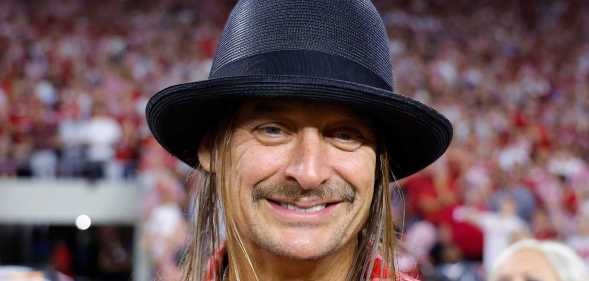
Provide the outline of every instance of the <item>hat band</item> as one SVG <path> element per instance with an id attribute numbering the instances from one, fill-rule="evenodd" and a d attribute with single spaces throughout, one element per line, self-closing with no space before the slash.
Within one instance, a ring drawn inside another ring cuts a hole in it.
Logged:
<path id="1" fill-rule="evenodd" d="M 280 50 L 246 57 L 227 64 L 215 70 L 212 70 L 209 76 L 210 79 L 216 78 L 251 75 L 301 75 L 313 77 L 330 78 L 358 83 L 392 91 L 392 82 L 389 83 L 362 65 L 340 56 L 328 54 L 322 52 L 309 50 Z"/>

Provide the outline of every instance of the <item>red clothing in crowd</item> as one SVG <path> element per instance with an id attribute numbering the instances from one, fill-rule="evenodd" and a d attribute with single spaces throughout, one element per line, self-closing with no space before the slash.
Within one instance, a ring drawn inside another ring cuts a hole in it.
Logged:
<path id="1" fill-rule="evenodd" d="M 407 179 L 404 185 L 407 191 L 408 207 L 410 211 L 437 226 L 446 225 L 450 228 L 453 241 L 465 257 L 476 259 L 482 257 L 483 239 L 483 234 L 478 227 L 466 222 L 456 221 L 453 215 L 455 209 L 461 205 L 458 199 L 455 203 L 445 204 L 440 204 L 437 209 L 429 210 L 425 209 L 420 203 L 430 200 L 439 201 L 440 195 L 435 185 L 433 176 L 429 173 L 420 173 Z M 457 194 L 460 192 L 457 181 L 452 178 L 448 187 L 448 191 Z"/>

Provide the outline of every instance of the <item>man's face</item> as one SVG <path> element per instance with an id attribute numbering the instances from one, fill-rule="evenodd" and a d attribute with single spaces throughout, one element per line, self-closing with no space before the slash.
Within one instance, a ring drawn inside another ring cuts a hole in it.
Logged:
<path id="1" fill-rule="evenodd" d="M 243 104 L 238 111 L 230 145 L 231 165 L 228 175 L 232 180 L 226 204 L 232 204 L 232 215 L 240 234 L 247 247 L 256 251 L 261 250 L 260 254 L 270 254 L 299 259 L 313 259 L 333 254 L 347 246 L 353 248 L 358 233 L 366 222 L 373 195 L 376 160 L 374 133 L 368 125 L 346 106 L 296 101 L 255 101 Z"/>

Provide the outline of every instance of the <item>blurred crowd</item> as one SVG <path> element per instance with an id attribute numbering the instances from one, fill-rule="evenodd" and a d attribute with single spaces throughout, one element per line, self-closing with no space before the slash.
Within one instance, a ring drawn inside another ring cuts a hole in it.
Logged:
<path id="1" fill-rule="evenodd" d="M 406 198 L 405 234 L 408 252 L 414 259 L 402 259 L 405 268 L 417 267 L 442 280 L 477 280 L 504 248 L 516 240 L 529 237 L 564 241 L 589 263 L 589 4 L 585 1 L 497 1 L 475 4 L 471 1 L 458 1 L 451 4 L 442 1 L 424 2 L 416 1 L 403 5 L 383 1 L 381 9 L 392 39 L 391 46 L 398 91 L 434 106 L 450 119 L 454 126 L 454 138 L 449 150 L 442 159 L 422 172 L 400 182 Z M 479 266 L 482 257 L 484 266 Z"/>
<path id="2" fill-rule="evenodd" d="M 143 116 L 146 100 L 156 91 L 174 83 L 206 79 L 220 27 L 216 15 L 226 16 L 226 7 L 209 4 L 215 1 L 158 1 L 148 3 L 111 1 L 73 1 L 60 1 L 58 5 L 51 1 L 1 1 L 0 6 L 0 117 L 0 176 L 47 177 L 65 176 L 116 179 L 134 177 L 140 169 L 138 165 L 149 135 Z"/>
<path id="3" fill-rule="evenodd" d="M 454 127 L 454 141 L 442 159 L 419 174 L 397 182 L 405 199 L 395 205 L 398 224 L 403 226 L 399 268 L 442 280 L 481 280 L 488 263 L 513 241 L 526 237 L 564 241 L 589 263 L 589 4 L 585 1 L 375 1 L 389 32 L 396 91 L 433 106 L 450 119 Z M 143 117 L 146 101 L 153 93 L 172 84 L 206 79 L 218 37 L 234 1 L 59 1 L 9 1 L 0 2 L 0 176 L 48 178 L 57 177 L 82 177 L 90 179 L 139 179 L 149 191 L 144 217 L 148 234 L 144 239 L 160 269 L 172 271 L 184 238 L 191 178 L 189 168 L 171 157 L 151 138 Z"/>

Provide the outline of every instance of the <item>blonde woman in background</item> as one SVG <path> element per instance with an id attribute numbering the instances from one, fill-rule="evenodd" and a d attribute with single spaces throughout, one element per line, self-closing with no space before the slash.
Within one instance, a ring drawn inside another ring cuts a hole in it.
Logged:
<path id="1" fill-rule="evenodd" d="M 517 242 L 509 247 L 495 260 L 488 276 L 488 281 L 584 281 L 589 280 L 589 270 L 586 265 L 575 252 L 563 244 L 558 242 L 548 241 L 540 241 L 528 239 Z"/>

